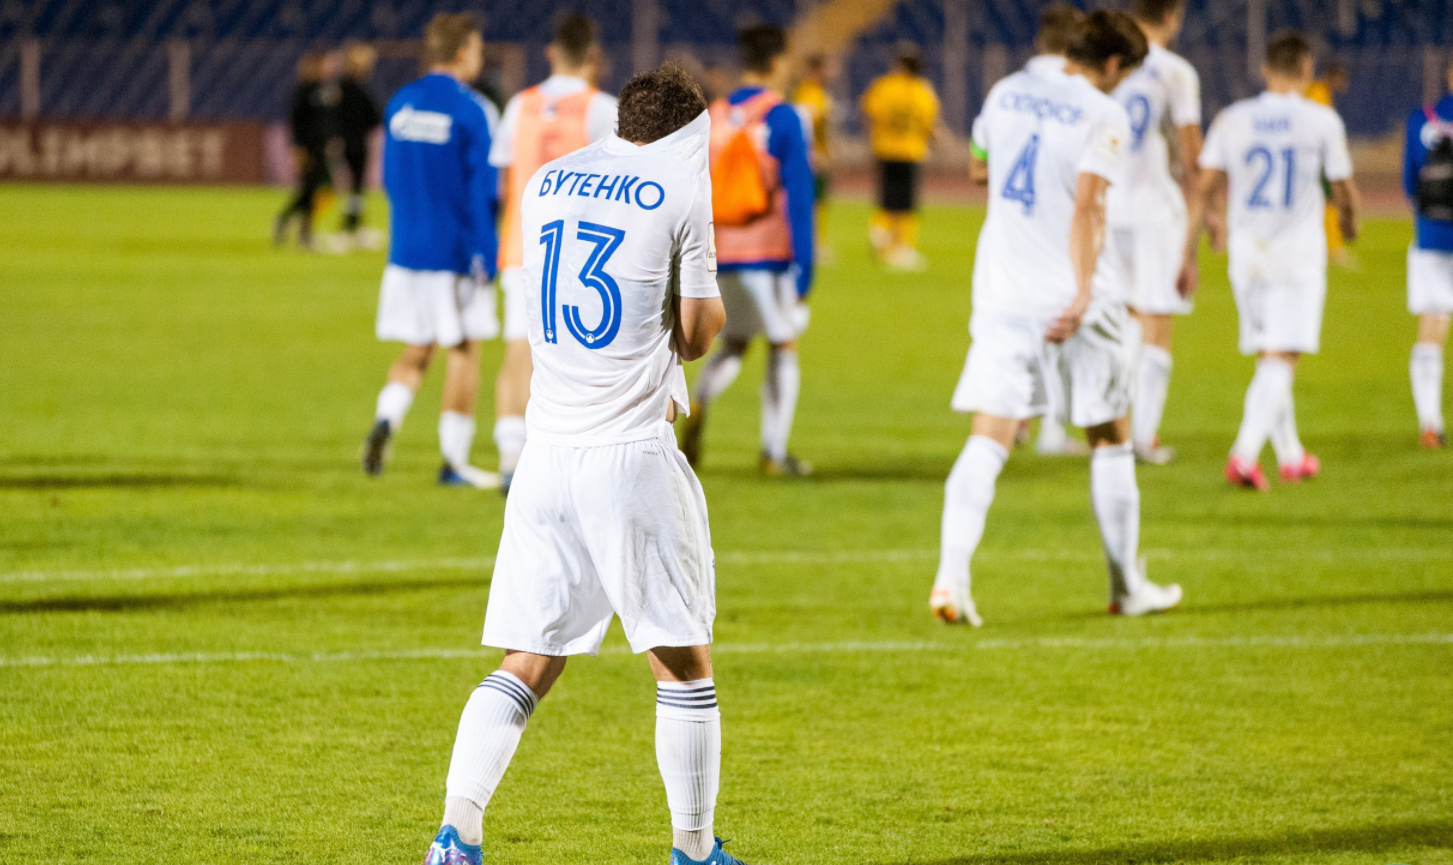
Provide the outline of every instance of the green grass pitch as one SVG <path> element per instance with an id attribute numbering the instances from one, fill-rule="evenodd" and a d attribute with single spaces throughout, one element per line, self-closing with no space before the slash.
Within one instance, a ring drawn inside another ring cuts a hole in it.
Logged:
<path id="1" fill-rule="evenodd" d="M 1185 586 L 1184 607 L 1164 617 L 1117 621 L 1104 616 L 1105 579 L 1082 460 L 1044 460 L 1021 450 L 1006 467 L 974 571 L 983 630 L 947 630 L 926 615 L 944 480 L 968 430 L 947 404 L 967 347 L 968 284 L 979 209 L 931 206 L 924 215 L 925 275 L 885 275 L 867 257 L 865 206 L 843 202 L 830 215 L 837 262 L 823 271 L 802 349 L 804 385 L 793 448 L 819 467 L 809 482 L 761 481 L 755 471 L 760 347 L 712 417 L 703 469 L 719 566 L 717 672 L 726 738 L 718 830 L 748 862 L 770 865 L 1126 862 L 1453 863 L 1453 454 L 1418 451 L 1406 369 L 1414 322 L 1404 309 L 1404 222 L 1372 220 L 1358 249 L 1359 271 L 1333 270 L 1322 354 L 1305 360 L 1296 386 L 1301 429 L 1325 476 L 1261 496 L 1228 488 L 1219 477 L 1252 366 L 1235 352 L 1235 319 L 1222 259 L 1207 255 L 1196 314 L 1176 323 L 1176 363 L 1164 434 L 1182 460 L 1139 472 L 1151 578 Z M 0 199 L 0 862 L 418 862 L 437 824 L 448 757 L 461 705 L 498 656 L 477 646 L 503 504 L 497 495 L 435 488 L 438 370 L 426 384 L 384 478 L 364 479 L 355 461 L 392 348 L 371 336 L 382 254 L 314 258 L 266 245 L 276 191 L 5 187 Z M 653 683 L 615 629 L 600 659 L 576 659 L 537 714 L 486 818 L 486 856 L 493 863 L 664 863 L 669 818 L 653 757 Z M 488 436 L 496 343 L 487 349 L 478 462 L 493 465 Z"/>

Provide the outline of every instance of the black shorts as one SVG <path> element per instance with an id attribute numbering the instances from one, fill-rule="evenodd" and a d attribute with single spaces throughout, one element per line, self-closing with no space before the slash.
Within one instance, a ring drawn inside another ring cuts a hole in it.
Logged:
<path id="1" fill-rule="evenodd" d="M 879 160 L 879 192 L 878 205 L 880 209 L 890 212 L 909 212 L 917 210 L 919 163 L 907 162 Z"/>

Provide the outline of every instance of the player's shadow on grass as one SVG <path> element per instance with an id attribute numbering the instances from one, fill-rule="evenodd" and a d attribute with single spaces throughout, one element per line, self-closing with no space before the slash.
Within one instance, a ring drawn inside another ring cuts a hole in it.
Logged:
<path id="1" fill-rule="evenodd" d="M 478 574 L 445 578 L 374 581 L 359 583 L 334 583 L 214 592 L 180 592 L 176 593 L 96 596 L 71 596 L 25 599 L 0 600 L 0 615 L 64 612 L 119 612 L 154 609 L 176 609 L 207 605 L 223 605 L 299 599 L 337 598 L 382 595 L 447 588 L 485 590 L 489 581 Z"/>
<path id="2" fill-rule="evenodd" d="M 918 865 L 1107 865 L 1117 863 L 1203 862 L 1224 861 L 1246 857 L 1279 856 L 1303 856 L 1315 854 L 1349 852 L 1381 853 L 1419 847 L 1447 848 L 1453 845 L 1453 822 L 1407 822 L 1295 832 L 1259 837 L 1239 837 L 1183 841 L 1155 841 L 1090 850 L 1041 851 L 986 855 L 971 855 Z"/>
<path id="3" fill-rule="evenodd" d="M 31 490 L 52 490 L 106 488 L 215 488 L 239 485 L 237 478 L 217 475 L 108 472 L 89 474 L 21 475 L 0 475 L 0 489 Z"/>

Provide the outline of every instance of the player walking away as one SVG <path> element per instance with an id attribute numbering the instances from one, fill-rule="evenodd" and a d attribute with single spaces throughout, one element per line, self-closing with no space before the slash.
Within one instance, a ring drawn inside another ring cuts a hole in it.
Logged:
<path id="1" fill-rule="evenodd" d="M 1224 473 L 1229 482 L 1263 491 L 1269 487 L 1257 461 L 1269 437 L 1285 482 L 1297 482 L 1320 471 L 1318 458 L 1306 453 L 1297 434 L 1292 388 L 1294 369 L 1300 355 L 1318 351 L 1326 288 L 1327 245 L 1321 222 L 1325 202 L 1320 179 L 1328 179 L 1344 234 L 1351 241 L 1357 236 L 1357 197 L 1344 127 L 1336 113 L 1301 96 L 1312 75 L 1313 57 L 1309 42 L 1298 33 L 1282 31 L 1270 41 L 1263 70 L 1267 88 L 1260 96 L 1236 102 L 1219 114 L 1212 125 L 1199 161 L 1202 171 L 1190 203 L 1189 234 L 1184 253 L 1185 280 L 1192 280 L 1200 223 L 1208 201 L 1229 181 L 1229 275 L 1240 319 L 1240 351 L 1258 356 L 1257 368 L 1246 394 L 1243 420 Z"/>
<path id="2" fill-rule="evenodd" d="M 387 444 L 398 431 L 438 347 L 446 350 L 447 363 L 439 428 L 440 447 L 444 458 L 438 477 L 440 484 L 495 489 L 499 476 L 469 465 L 479 373 L 479 340 L 496 337 L 500 331 L 489 283 L 496 260 L 496 171 L 488 162 L 492 131 L 485 101 L 465 83 L 477 77 L 482 61 L 483 42 L 473 17 L 462 14 L 437 14 L 425 30 L 425 51 L 429 73 L 398 91 L 385 109 L 384 185 L 392 206 L 390 256 L 382 281 L 376 331 L 379 340 L 403 342 L 406 348 L 392 366 L 377 402 L 376 419 L 364 446 L 363 469 L 370 476 L 381 473 Z"/>
<path id="3" fill-rule="evenodd" d="M 337 74 L 336 60 L 331 53 L 308 53 L 299 61 L 299 81 L 294 91 L 289 113 L 289 124 L 299 178 L 293 194 L 274 222 L 274 245 L 279 246 L 285 241 L 290 224 L 297 219 L 299 244 L 306 249 L 313 249 L 313 219 L 318 193 L 328 185 L 330 177 L 328 146 L 337 134 L 340 89 L 335 79 Z"/>
<path id="4" fill-rule="evenodd" d="M 1047 71 L 1062 72 L 1066 63 L 1065 52 L 1084 21 L 1084 13 L 1067 3 L 1057 2 L 1048 5 L 1041 11 L 1038 30 L 1034 42 L 1038 54 L 1025 63 L 1025 70 L 1033 75 Z M 1046 412 L 1040 419 L 1037 452 L 1042 456 L 1087 456 L 1090 448 L 1082 442 L 1069 437 L 1066 428 L 1068 422 L 1066 400 L 1062 398 L 1063 385 L 1055 369 L 1047 366 L 1044 370 L 1046 390 L 1053 397 Z M 971 179 L 977 184 L 986 185 L 988 181 L 986 154 L 974 153 L 977 161 L 971 161 Z M 1016 436 L 1016 444 L 1026 443 L 1029 438 L 1029 420 L 1023 420 Z"/>
<path id="5" fill-rule="evenodd" d="M 688 404 L 682 361 L 702 356 L 726 318 L 713 273 L 711 187 L 707 170 L 710 123 L 703 94 L 683 68 L 671 63 L 632 79 L 621 92 L 618 135 L 544 165 L 526 184 L 521 213 L 529 338 L 534 358 L 528 439 L 509 495 L 482 642 L 507 650 L 502 665 L 473 692 L 462 714 L 448 774 L 443 824 L 425 860 L 426 865 L 481 862 L 482 817 L 533 712 L 574 654 L 596 654 L 613 616 L 619 615 L 632 650 L 647 653 L 657 682 L 656 750 L 673 825 L 672 865 L 737 863 L 713 838 L 713 819 L 720 774 L 721 726 L 709 652 L 715 608 L 713 557 L 704 495 L 697 479 L 675 445 L 670 419 Z"/>
<path id="6" fill-rule="evenodd" d="M 583 15 L 569 14 L 556 21 L 553 42 L 545 49 L 552 73 L 545 81 L 518 94 L 509 101 L 489 155 L 491 164 L 502 171 L 505 194 L 500 254 L 500 283 L 504 296 L 504 321 L 505 357 L 495 386 L 496 420 L 493 437 L 499 453 L 502 490 L 507 493 L 526 438 L 526 408 L 530 396 L 531 360 L 522 269 L 524 244 L 519 233 L 522 189 L 540 166 L 613 134 L 616 124 L 616 100 L 593 87 L 600 58 L 596 23 Z"/>
<path id="7" fill-rule="evenodd" d="M 340 82 L 340 95 L 338 107 L 338 131 L 342 141 L 342 155 L 350 174 L 350 193 L 344 209 L 342 228 L 347 246 L 377 248 L 376 236 L 361 229 L 364 212 L 364 187 L 368 158 L 368 137 L 381 123 L 381 112 L 367 85 L 377 61 L 377 53 L 371 46 L 361 43 L 352 43 L 344 47 L 344 74 Z"/>
<path id="8" fill-rule="evenodd" d="M 786 74 L 786 35 L 781 28 L 761 24 L 744 30 L 737 36 L 743 64 L 742 87 L 711 104 L 711 149 L 715 234 L 721 270 L 721 293 L 728 314 L 722 344 L 704 364 L 697 380 L 692 411 L 683 431 L 682 449 L 693 466 L 699 464 L 702 433 L 710 404 L 737 378 L 749 340 L 762 333 L 771 347 L 761 397 L 761 471 L 768 476 L 803 476 L 811 473 L 811 464 L 789 454 L 788 446 L 801 384 L 796 343 L 807 324 L 808 311 L 804 301 L 812 282 L 814 262 L 814 185 L 803 118 L 779 93 Z"/>
<path id="9" fill-rule="evenodd" d="M 1346 65 L 1333 61 L 1326 64 L 1322 74 L 1307 87 L 1305 94 L 1311 100 L 1335 110 L 1335 98 L 1349 89 L 1349 75 Z M 1324 231 L 1327 237 L 1329 260 L 1344 266 L 1353 266 L 1353 261 L 1345 246 L 1335 206 L 1329 203 L 1324 210 Z M 1324 180 L 1324 195 L 1330 199 L 1331 195 Z"/>
<path id="10" fill-rule="evenodd" d="M 1110 225 L 1109 250 L 1120 270 L 1127 303 L 1140 328 L 1142 339 L 1138 354 L 1132 428 L 1136 457 L 1147 464 L 1164 465 L 1174 460 L 1174 449 L 1159 444 L 1158 433 L 1166 402 L 1172 366 L 1171 345 L 1172 316 L 1190 314 L 1193 301 L 1177 288 L 1191 289 L 1195 283 L 1180 280 L 1187 215 L 1182 185 L 1193 190 L 1202 139 L 1199 77 L 1189 62 L 1166 48 L 1180 32 L 1184 13 L 1184 0 L 1136 0 L 1133 16 L 1151 44 L 1146 60 L 1112 95 L 1126 108 L 1132 129 L 1123 182 L 1112 186 L 1107 200 Z M 1221 243 L 1219 226 L 1212 236 L 1217 245 Z M 1167 130 L 1173 130 L 1174 145 L 1167 140 Z"/>
<path id="11" fill-rule="evenodd" d="M 870 145 L 879 168 L 879 200 L 870 228 L 870 239 L 884 264 L 895 270 L 920 271 L 926 268 L 926 261 L 916 248 L 918 195 L 920 164 L 926 157 L 929 139 L 936 133 L 940 103 L 930 83 L 920 75 L 921 63 L 916 45 L 899 43 L 894 70 L 872 82 L 861 100 L 861 111 L 870 123 Z"/>
<path id="12" fill-rule="evenodd" d="M 793 93 L 792 102 L 807 116 L 812 134 L 812 162 L 814 174 L 817 229 L 817 259 L 819 263 L 830 264 L 831 251 L 827 244 L 825 215 L 831 180 L 831 155 L 830 138 L 835 111 L 834 100 L 828 88 L 830 81 L 827 57 L 822 54 L 814 54 L 807 59 L 804 77 Z"/>
<path id="13" fill-rule="evenodd" d="M 1437 449 L 1447 446 L 1442 412 L 1444 352 L 1453 306 L 1453 65 L 1446 73 L 1450 91 L 1434 105 L 1414 110 L 1408 119 L 1402 180 L 1415 212 L 1415 238 L 1408 251 L 1407 282 L 1409 311 L 1418 317 L 1418 329 L 1410 363 L 1411 384 L 1420 430 L 1420 443 L 1424 448 Z"/>
<path id="14" fill-rule="evenodd" d="M 1138 550 L 1140 511 L 1135 462 L 1129 439 L 1130 378 L 1123 342 L 1128 319 L 1107 257 L 1103 257 L 1106 188 L 1119 176 L 1130 131 L 1125 111 L 1107 94 L 1143 60 L 1148 50 L 1144 36 L 1125 13 L 1098 11 L 1090 14 L 1068 48 L 1065 71 L 1018 72 L 995 84 L 971 130 L 976 153 L 987 155 L 990 188 L 987 217 L 979 237 L 973 280 L 972 344 L 952 401 L 954 410 L 973 413 L 971 434 L 948 479 L 942 523 L 941 557 L 930 600 L 932 614 L 948 623 L 982 624 L 970 593 L 970 560 L 982 537 L 997 478 L 1008 457 L 1019 421 L 1046 411 L 1045 369 L 1055 366 L 1064 380 L 1071 422 L 1083 427 L 1092 449 L 1090 493 L 1110 572 L 1110 612 L 1130 616 L 1166 609 L 1180 602 L 1180 586 L 1149 583 Z"/>

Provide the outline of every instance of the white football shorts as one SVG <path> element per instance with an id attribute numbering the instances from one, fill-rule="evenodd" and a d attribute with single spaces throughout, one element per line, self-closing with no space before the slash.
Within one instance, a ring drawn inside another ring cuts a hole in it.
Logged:
<path id="1" fill-rule="evenodd" d="M 1093 301 L 1078 332 L 1062 345 L 1052 345 L 1043 338 L 1051 319 L 1007 314 L 989 310 L 975 311 L 970 319 L 971 348 L 950 405 L 958 412 L 983 412 L 995 416 L 1021 420 L 1051 412 L 1078 427 L 1094 426 L 1124 417 L 1129 411 L 1132 383 L 1130 349 L 1127 343 L 1128 313 L 1118 301 Z"/>
<path id="2" fill-rule="evenodd" d="M 448 349 L 464 342 L 491 339 L 499 335 L 500 328 L 495 309 L 494 290 L 490 285 L 478 286 L 473 278 L 448 271 L 419 271 L 390 264 L 385 267 L 376 322 L 376 333 L 379 340 L 402 342 L 411 345 L 437 345 Z"/>
<path id="3" fill-rule="evenodd" d="M 1407 272 L 1408 310 L 1415 315 L 1453 313 L 1453 252 L 1420 249 L 1413 245 L 1408 250 Z"/>
<path id="4" fill-rule="evenodd" d="M 1194 309 L 1192 301 L 1181 296 L 1175 288 L 1182 262 L 1186 235 L 1185 217 L 1181 216 L 1162 226 L 1115 227 L 1110 230 L 1109 250 L 1117 272 L 1123 283 L 1126 304 L 1138 313 L 1153 315 L 1187 315 Z"/>
<path id="5" fill-rule="evenodd" d="M 715 573 L 705 498 L 701 486 L 678 448 L 671 427 L 663 421 L 659 435 L 650 439 L 597 447 L 564 447 L 528 440 L 517 468 L 506 505 L 504 527 L 491 584 L 482 641 L 485 645 L 552 656 L 597 653 L 613 615 L 619 616 L 632 650 L 638 653 L 654 648 L 709 644 L 715 613 Z"/>
<path id="6" fill-rule="evenodd" d="M 721 335 L 726 339 L 745 341 L 763 333 L 771 344 L 781 344 L 795 340 L 805 331 L 809 316 L 808 308 L 799 297 L 796 288 L 796 280 L 790 270 L 779 273 L 764 269 L 743 269 L 739 270 L 723 270 L 718 273 L 718 283 L 726 313 L 726 322 Z"/>
<path id="7" fill-rule="evenodd" d="M 1273 281 L 1233 273 L 1231 281 L 1239 319 L 1239 350 L 1244 355 L 1255 355 L 1261 352 L 1292 352 L 1312 354 L 1318 352 L 1326 293 L 1325 267 L 1300 279 L 1284 278 Z"/>
<path id="8" fill-rule="evenodd" d="M 500 270 L 499 283 L 503 297 L 503 339 L 508 342 L 528 339 L 527 294 L 523 269 L 513 267 Z"/>

